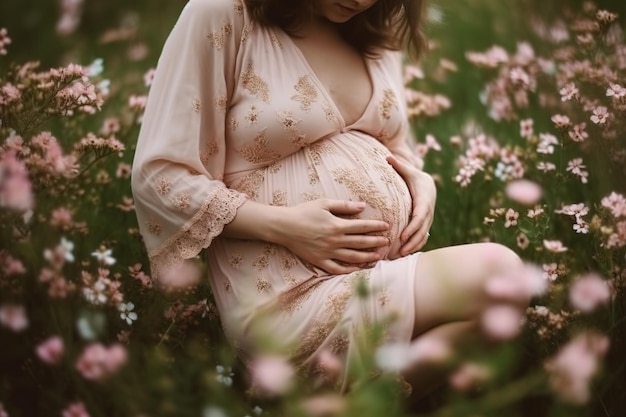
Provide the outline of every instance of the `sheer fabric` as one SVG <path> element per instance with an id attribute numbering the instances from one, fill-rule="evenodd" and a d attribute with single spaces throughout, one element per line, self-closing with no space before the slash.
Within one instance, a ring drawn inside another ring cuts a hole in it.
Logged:
<path id="1" fill-rule="evenodd" d="M 391 320 L 386 333 L 387 340 L 409 341 L 413 330 L 415 270 L 418 254 L 390 261 L 400 246 L 399 235 L 410 219 L 411 197 L 406 184 L 384 158 L 409 136 L 398 52 L 382 51 L 379 58 L 366 58 L 366 64 L 373 87 L 373 94 L 361 118 L 347 126 L 332 99 L 290 37 L 280 29 L 261 26 L 251 21 L 241 0 L 191 0 L 184 8 L 163 49 L 149 97 L 138 142 L 133 169 L 132 184 L 139 223 L 150 257 L 153 275 L 206 249 L 211 285 L 225 331 L 245 359 L 252 353 L 254 340 L 267 334 L 285 342 L 294 361 L 303 368 L 323 373 L 316 363 L 317 356 L 324 348 L 347 360 L 358 357 L 358 335 L 380 320 Z M 233 220 L 239 206 L 249 199 L 272 205 L 290 206 L 323 197 L 367 202 L 368 207 L 359 217 L 385 220 L 392 226 L 385 234 L 393 244 L 382 253 L 386 259 L 353 274 L 332 276 L 295 256 L 288 248 L 260 241 L 233 239 L 221 236 L 224 225 Z M 368 288 L 368 297 L 358 297 L 356 287 Z"/>

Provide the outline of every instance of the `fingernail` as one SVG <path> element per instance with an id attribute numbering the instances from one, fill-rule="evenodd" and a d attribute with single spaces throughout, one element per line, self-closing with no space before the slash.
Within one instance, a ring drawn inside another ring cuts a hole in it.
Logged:
<path id="1" fill-rule="evenodd" d="M 364 202 L 354 202 L 355 207 L 361 209 L 366 207 L 366 203 Z"/>

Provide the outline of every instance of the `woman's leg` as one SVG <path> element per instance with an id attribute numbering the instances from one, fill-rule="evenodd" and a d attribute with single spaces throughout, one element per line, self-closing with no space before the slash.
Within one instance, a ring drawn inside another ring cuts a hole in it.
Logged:
<path id="1" fill-rule="evenodd" d="M 491 297 L 486 290 L 486 284 L 492 278 L 505 278 L 521 272 L 523 264 L 519 257 L 512 251 L 504 246 L 492 243 L 480 243 L 438 249 L 421 254 L 416 271 L 415 304 L 414 344 L 431 337 L 444 342 L 455 353 L 460 353 L 485 340 L 480 329 L 480 316 L 485 309 L 494 304 L 509 304 L 523 312 L 529 303 L 529 296 L 522 292 L 504 299 Z M 447 376 L 448 370 L 427 360 L 421 361 L 417 360 L 404 376 L 412 384 L 414 395 L 418 397 L 435 388 L 443 382 Z"/>

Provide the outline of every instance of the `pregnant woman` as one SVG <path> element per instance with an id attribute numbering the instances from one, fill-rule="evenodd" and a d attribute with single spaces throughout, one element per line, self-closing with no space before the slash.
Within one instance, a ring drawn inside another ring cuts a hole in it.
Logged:
<path id="1" fill-rule="evenodd" d="M 432 221 L 436 191 L 431 177 L 423 171 L 410 146 L 411 134 L 405 109 L 400 48 L 407 44 L 419 52 L 421 1 L 415 0 L 189 0 L 165 44 L 153 82 L 137 146 L 132 181 L 139 224 L 150 258 L 154 278 L 207 248 L 210 281 L 225 332 L 244 360 L 253 356 L 258 337 L 270 337 L 284 343 L 293 362 L 301 369 L 319 373 L 319 353 L 329 351 L 348 362 L 358 354 L 358 334 L 376 322 L 386 321 L 385 341 L 415 343 L 425 336 L 437 337 L 459 350 L 475 335 L 479 313 L 493 302 L 507 302 L 524 310 L 527 300 L 522 296 L 508 300 L 493 300 L 484 292 L 485 280 L 520 266 L 518 256 L 496 244 L 463 245 L 420 253 Z M 406 376 L 418 393 L 432 386 L 438 379 L 418 365 Z M 367 298 L 356 295 L 358 287 L 369 289 Z"/>

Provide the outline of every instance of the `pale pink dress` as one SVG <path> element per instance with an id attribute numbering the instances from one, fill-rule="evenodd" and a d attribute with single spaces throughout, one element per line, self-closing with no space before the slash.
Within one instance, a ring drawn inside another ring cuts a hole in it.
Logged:
<path id="1" fill-rule="evenodd" d="M 386 51 L 378 58 L 365 60 L 373 87 L 373 95 L 361 118 L 348 127 L 324 88 L 291 38 L 279 29 L 264 27 L 251 21 L 241 0 L 190 0 L 165 44 L 150 93 L 135 156 L 132 183 L 139 224 L 152 264 L 152 273 L 198 255 L 206 247 L 211 285 L 225 332 L 245 359 L 253 353 L 252 340 L 266 335 L 287 344 L 292 358 L 299 366 L 316 371 L 316 357 L 324 348 L 347 360 L 359 360 L 358 336 L 373 324 L 387 319 L 386 340 L 409 342 L 414 322 L 414 288 L 417 254 L 394 260 L 384 260 L 349 275 L 332 276 L 294 256 L 288 248 L 260 241 L 231 239 L 220 236 L 224 226 L 233 219 L 239 206 L 247 199 L 274 205 L 290 206 L 323 197 L 367 202 L 368 207 L 360 217 L 386 220 L 391 226 L 386 234 L 392 242 L 391 251 L 398 251 L 400 233 L 407 224 L 411 210 L 411 198 L 406 184 L 385 159 L 390 152 L 385 145 L 407 140 L 408 124 L 404 105 L 399 53 Z M 354 289 L 360 284 L 369 289 L 368 297 L 359 297 Z"/>

